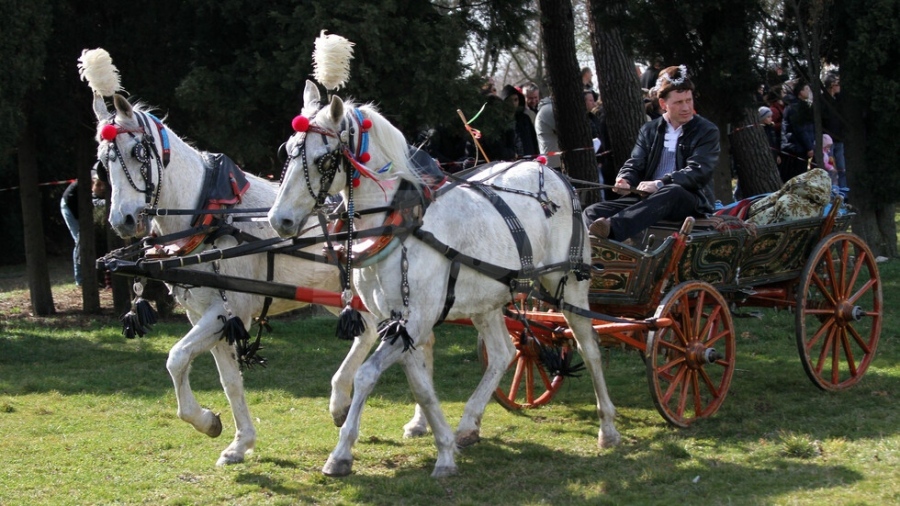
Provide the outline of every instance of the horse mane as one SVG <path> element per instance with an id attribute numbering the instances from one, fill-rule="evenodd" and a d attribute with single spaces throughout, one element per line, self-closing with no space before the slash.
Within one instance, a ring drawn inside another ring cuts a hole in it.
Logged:
<path id="1" fill-rule="evenodd" d="M 420 185 L 425 184 L 415 171 L 411 170 L 409 164 L 409 147 L 406 139 L 402 132 L 391 123 L 380 113 L 375 105 L 369 103 L 357 106 L 351 103 L 349 107 L 356 107 L 363 113 L 364 117 L 369 118 L 372 122 L 370 141 L 379 149 L 392 164 L 391 173 Z M 379 167 L 371 167 L 376 169 Z"/>

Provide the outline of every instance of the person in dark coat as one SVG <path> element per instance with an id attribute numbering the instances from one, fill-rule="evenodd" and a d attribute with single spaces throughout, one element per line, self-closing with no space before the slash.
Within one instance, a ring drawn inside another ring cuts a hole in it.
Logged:
<path id="1" fill-rule="evenodd" d="M 538 147 L 534 124 L 525 110 L 525 96 L 517 89 L 511 85 L 505 85 L 501 91 L 500 96 L 511 107 L 515 109 L 514 118 L 516 137 L 516 153 L 518 157 L 538 155 Z"/>
<path id="2" fill-rule="evenodd" d="M 809 160 L 814 156 L 815 138 L 813 114 L 813 109 L 810 101 L 811 91 L 808 84 L 799 80 L 792 86 L 792 94 L 796 99 L 786 107 L 782 121 L 781 148 L 784 153 L 782 163 L 779 167 L 780 175 L 783 183 L 806 171 Z"/>
<path id="3" fill-rule="evenodd" d="M 693 92 L 694 86 L 688 76 L 686 67 L 682 65 L 669 67 L 661 71 L 656 84 L 660 106 L 665 112 L 661 117 L 645 124 L 641 129 L 630 157 L 618 172 L 613 191 L 625 195 L 617 200 L 598 203 L 585 208 L 584 215 L 593 236 L 623 241 L 632 237 L 661 220 L 682 220 L 689 216 L 701 217 L 714 211 L 713 174 L 720 152 L 719 132 L 715 124 L 694 113 Z M 632 188 L 642 192 L 647 196 L 639 196 L 631 193 Z"/>

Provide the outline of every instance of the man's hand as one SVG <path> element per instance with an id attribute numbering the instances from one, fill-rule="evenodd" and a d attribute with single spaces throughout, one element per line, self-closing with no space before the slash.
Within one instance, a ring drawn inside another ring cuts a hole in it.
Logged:
<path id="1" fill-rule="evenodd" d="M 623 195 L 630 193 L 631 188 L 630 183 L 626 180 L 622 178 L 618 178 L 615 183 L 615 187 L 612 191 L 618 194 Z"/>
<path id="2" fill-rule="evenodd" d="M 655 180 L 650 181 L 643 181 L 639 183 L 636 189 L 645 193 L 650 194 L 655 193 L 659 188 L 661 181 Z"/>

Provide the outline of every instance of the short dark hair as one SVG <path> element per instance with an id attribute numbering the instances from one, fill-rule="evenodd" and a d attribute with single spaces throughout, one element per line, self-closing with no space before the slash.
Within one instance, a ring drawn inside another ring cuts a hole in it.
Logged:
<path id="1" fill-rule="evenodd" d="M 694 85 L 688 76 L 687 69 L 683 64 L 679 66 L 670 66 L 660 71 L 656 84 L 657 96 L 664 100 L 671 91 L 694 91 Z"/>

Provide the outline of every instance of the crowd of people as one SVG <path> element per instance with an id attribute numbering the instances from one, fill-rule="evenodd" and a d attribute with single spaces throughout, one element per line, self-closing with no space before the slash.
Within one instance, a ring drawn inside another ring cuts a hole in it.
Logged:
<path id="1" fill-rule="evenodd" d="M 805 171 L 812 165 L 817 150 L 823 150 L 823 167 L 831 177 L 833 187 L 845 194 L 847 190 L 846 165 L 844 154 L 844 127 L 837 110 L 840 99 L 840 81 L 838 73 L 833 71 L 826 73 L 822 81 L 824 86 L 822 98 L 825 103 L 821 106 L 823 135 L 822 144 L 818 146 L 815 138 L 813 96 L 809 83 L 802 79 L 788 80 L 786 75 L 777 67 L 774 73 L 774 83 L 761 86 L 757 99 L 759 124 L 764 129 L 783 183 Z"/>
<path id="2" fill-rule="evenodd" d="M 602 201 L 585 209 L 585 218 L 593 235 L 625 240 L 663 218 L 676 220 L 691 216 L 702 216 L 713 211 L 712 174 L 719 156 L 719 132 L 713 123 L 696 114 L 693 104 L 693 84 L 684 66 L 663 67 L 663 59 L 653 59 L 646 68 L 638 71 L 643 92 L 646 120 L 630 158 L 620 168 L 607 163 L 609 142 L 603 104 L 593 85 L 593 73 L 589 67 L 582 68 L 580 76 L 588 122 L 597 158 L 600 183 L 608 182 L 616 188 L 604 195 Z M 840 79 L 835 71 L 824 76 L 823 141 L 818 148 L 814 133 L 812 94 L 809 84 L 801 79 L 789 80 L 780 67 L 775 69 L 772 84 L 760 86 L 757 92 L 758 124 L 764 131 L 783 183 L 804 172 L 813 164 L 815 150 L 822 149 L 825 169 L 832 178 L 833 187 L 846 195 L 846 170 L 843 145 L 843 129 L 836 105 L 840 99 Z M 541 97 L 539 88 L 531 81 L 521 86 L 505 85 L 498 90 L 491 79 L 481 88 L 485 106 L 478 120 L 478 141 L 468 140 L 466 147 L 466 157 L 482 160 L 512 160 L 545 155 L 548 167 L 559 168 L 561 163 L 552 96 Z"/>

